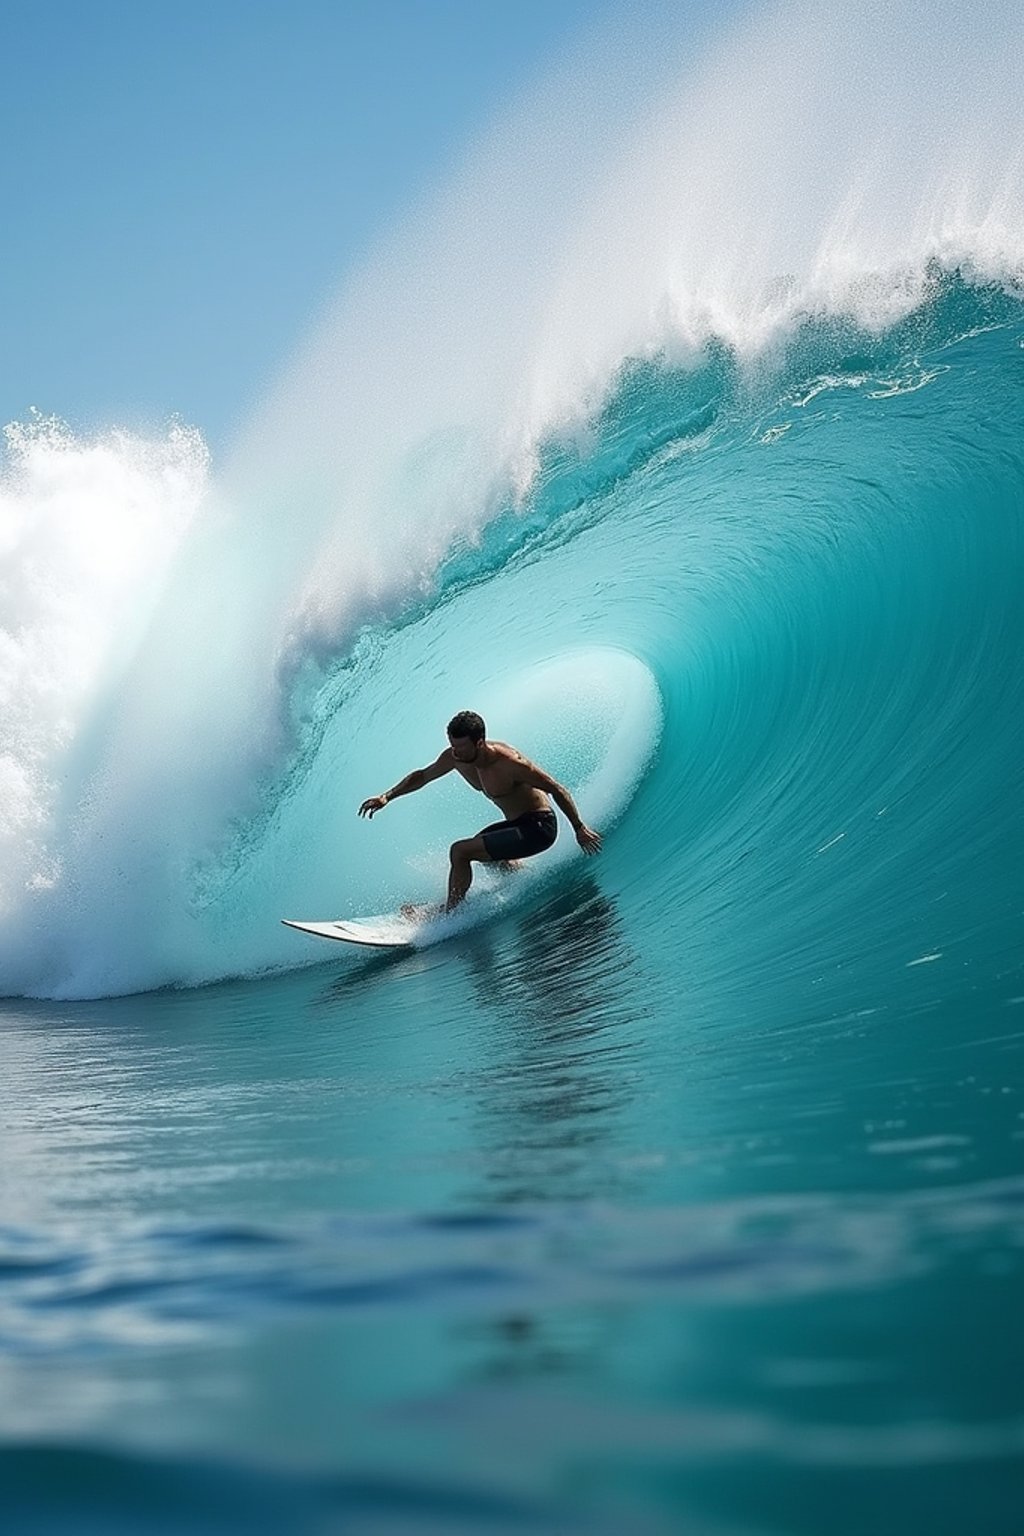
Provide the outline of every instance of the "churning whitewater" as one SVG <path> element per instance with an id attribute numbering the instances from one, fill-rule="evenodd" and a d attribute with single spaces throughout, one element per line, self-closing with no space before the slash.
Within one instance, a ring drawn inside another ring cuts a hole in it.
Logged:
<path id="1" fill-rule="evenodd" d="M 1020 14 L 1010 5 L 990 7 L 983 30 L 951 3 L 888 8 L 865 0 L 831 16 L 803 4 L 756 9 L 690 58 L 666 48 L 653 96 L 621 78 L 603 133 L 591 133 L 597 100 L 610 99 L 614 49 L 607 46 L 547 83 L 479 146 L 450 184 L 356 275 L 220 473 L 212 474 L 200 433 L 178 424 L 156 443 L 112 433 L 87 442 L 43 417 L 11 428 L 0 502 L 0 850 L 0 989 L 7 995 L 94 997 L 284 970 L 326 958 L 277 922 L 282 915 L 351 916 L 438 893 L 450 839 L 475 830 L 478 808 L 447 783 L 397 807 L 371 828 L 354 816 L 359 800 L 437 752 L 448 716 L 466 706 L 568 783 L 607 838 L 599 879 L 639 926 L 656 926 L 701 1010 L 722 993 L 753 995 L 768 975 L 820 989 L 829 1009 L 886 1008 L 915 968 L 931 968 L 943 989 L 998 985 L 1022 911 L 1020 589 L 1024 328 Z M 567 848 L 486 908 L 492 922 L 579 877 Z"/>

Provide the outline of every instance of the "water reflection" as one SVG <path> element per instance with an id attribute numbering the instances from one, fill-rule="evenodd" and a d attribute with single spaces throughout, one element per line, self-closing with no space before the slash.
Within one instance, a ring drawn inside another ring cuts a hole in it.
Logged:
<path id="1" fill-rule="evenodd" d="M 339 1001 L 350 1000 L 364 995 L 372 996 L 380 982 L 400 976 L 404 973 L 417 974 L 429 964 L 429 951 L 410 951 L 405 948 L 390 948 L 352 956 L 339 954 L 336 958 L 345 968 L 327 984 L 314 1000 L 313 1007 L 333 1011 Z M 335 947 L 340 951 L 353 947 L 339 944 Z"/>
<path id="2" fill-rule="evenodd" d="M 634 1103 L 639 1077 L 631 1062 L 641 1046 L 644 986 L 638 955 L 627 940 L 615 903 L 587 876 L 509 927 L 479 931 L 461 950 L 479 1006 L 495 1029 L 496 1061 L 489 1069 L 474 1074 L 470 1089 L 476 1110 L 475 1136 L 482 1173 L 465 1192 L 468 1208 L 555 1205 L 626 1199 L 629 1176 L 622 1157 L 626 1110 Z M 460 1352 L 469 1354 L 471 1379 L 564 1377 L 590 1369 L 607 1343 L 609 1318 L 601 1312 L 564 1306 L 543 1312 L 522 1307 L 453 1329 Z M 567 1225 L 552 1228 L 552 1241 L 566 1258 L 583 1238 Z"/>
<path id="3" fill-rule="evenodd" d="M 480 931 L 461 950 L 480 1009 L 494 1021 L 497 1059 L 491 1068 L 474 1074 L 473 1092 L 479 1114 L 481 1139 L 492 1156 L 487 1157 L 487 1203 L 590 1198 L 604 1192 L 607 1173 L 607 1151 L 614 1139 L 617 1116 L 631 1099 L 630 1057 L 640 1043 L 635 1024 L 642 1013 L 638 958 L 625 936 L 614 904 L 590 878 L 557 894 L 510 929 Z"/>

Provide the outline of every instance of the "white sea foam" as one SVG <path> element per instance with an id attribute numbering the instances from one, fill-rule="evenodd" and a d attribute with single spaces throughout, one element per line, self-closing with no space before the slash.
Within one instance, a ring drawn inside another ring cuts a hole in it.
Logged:
<path id="1" fill-rule="evenodd" d="M 130 666 L 136 644 L 157 601 L 170 560 L 200 504 L 206 482 L 207 452 L 196 430 L 174 424 L 162 440 L 146 440 L 116 432 L 82 441 L 60 420 L 38 417 L 6 427 L 6 461 L 0 481 L 0 913 L 15 907 L 25 890 L 49 887 L 59 879 L 61 848 L 54 820 L 80 728 Z"/>

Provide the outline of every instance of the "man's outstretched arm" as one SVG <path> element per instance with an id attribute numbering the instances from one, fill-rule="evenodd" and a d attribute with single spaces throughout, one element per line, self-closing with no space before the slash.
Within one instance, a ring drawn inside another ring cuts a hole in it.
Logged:
<path id="1" fill-rule="evenodd" d="M 524 782 L 550 795 L 572 826 L 580 847 L 588 854 L 595 854 L 600 851 L 602 843 L 600 835 L 584 823 L 569 791 L 534 763 L 524 759 L 520 765 Z"/>
<path id="2" fill-rule="evenodd" d="M 434 762 L 426 768 L 415 770 L 407 775 L 392 788 L 382 795 L 369 798 L 360 805 L 358 815 L 372 818 L 374 814 L 385 807 L 393 799 L 416 791 L 451 771 L 454 767 L 454 758 L 449 748 L 445 749 Z"/>

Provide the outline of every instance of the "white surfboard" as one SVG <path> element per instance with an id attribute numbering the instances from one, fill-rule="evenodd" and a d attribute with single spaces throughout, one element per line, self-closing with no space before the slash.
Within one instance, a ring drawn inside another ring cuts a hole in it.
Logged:
<path id="1" fill-rule="evenodd" d="M 283 924 L 314 936 L 374 947 L 411 947 L 420 925 L 396 913 L 361 919 L 321 921 L 306 921 L 282 919 Z"/>

